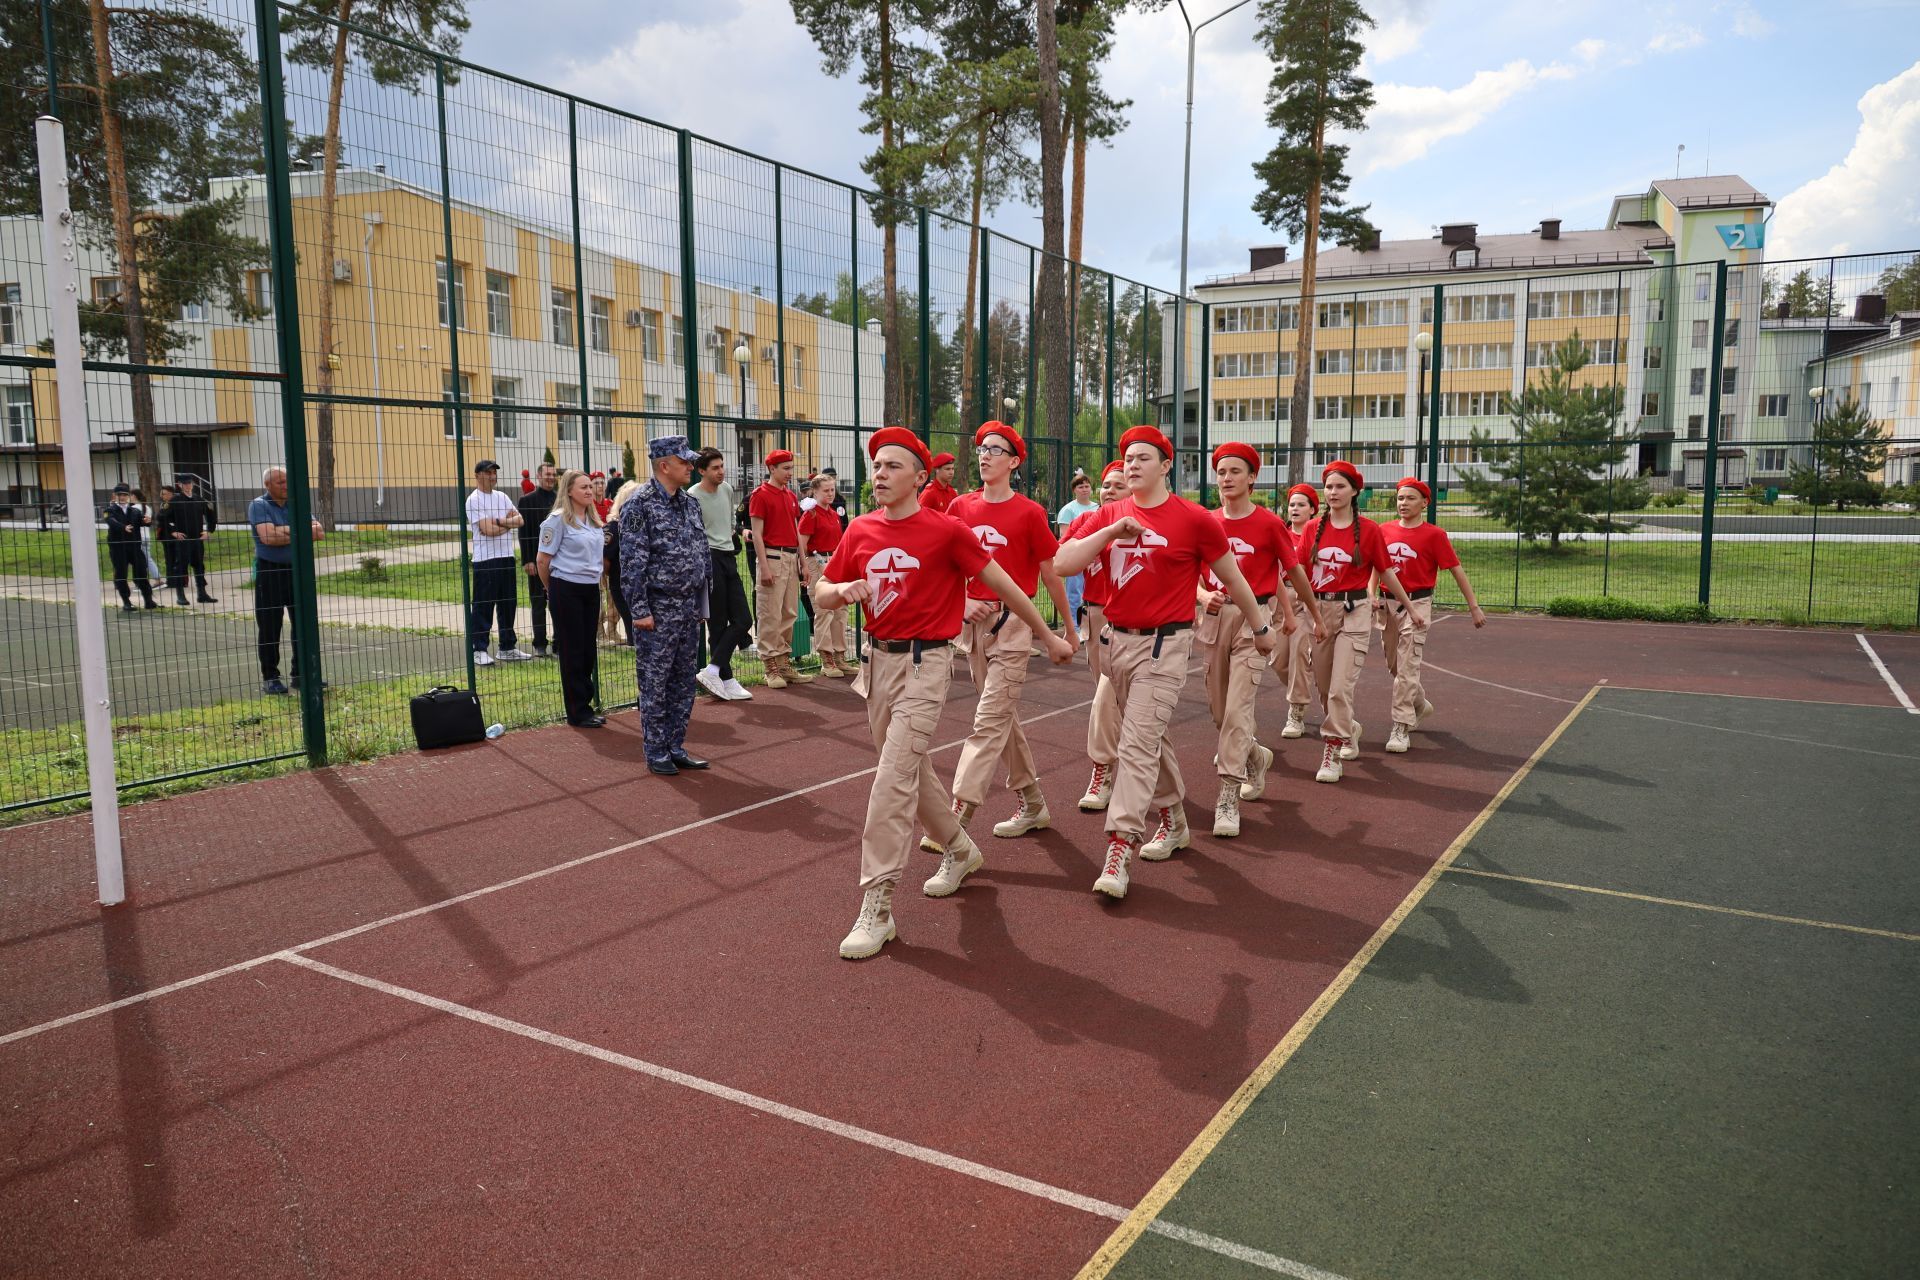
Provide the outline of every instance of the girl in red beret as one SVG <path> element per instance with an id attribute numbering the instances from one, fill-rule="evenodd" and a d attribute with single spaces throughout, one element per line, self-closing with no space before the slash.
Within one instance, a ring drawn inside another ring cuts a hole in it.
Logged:
<path id="1" fill-rule="evenodd" d="M 1113 768 L 1117 757 L 1119 737 L 1119 712 L 1111 681 L 1102 678 L 1104 646 L 1097 641 L 1105 625 L 1104 618 L 1108 578 L 1101 559 L 1096 559 L 1084 570 L 1083 637 L 1090 637 L 1086 645 L 1088 666 L 1096 687 L 1087 733 L 1087 752 L 1092 768 L 1087 790 L 1078 803 L 1082 811 L 1106 810 L 1111 798 Z M 1123 464 L 1117 460 L 1108 463 L 1102 473 L 1099 489 L 1099 507 L 1076 518 L 1064 533 L 1063 544 L 1088 532 L 1100 509 L 1127 495 Z"/>
<path id="2" fill-rule="evenodd" d="M 1355 503 L 1365 484 L 1357 467 L 1338 458 L 1323 468 L 1322 485 L 1325 509 L 1302 534 L 1308 549 L 1311 582 L 1328 640 L 1315 648 L 1313 668 L 1325 712 L 1322 724 L 1323 758 L 1315 780 L 1335 784 L 1343 775 L 1343 762 L 1357 757 L 1361 726 L 1354 717 L 1354 694 L 1371 639 L 1369 585 L 1376 573 L 1382 586 L 1404 607 L 1411 603 L 1394 572 L 1379 525 L 1357 513 Z"/>
<path id="3" fill-rule="evenodd" d="M 1391 730 L 1385 750 L 1404 754 L 1410 746 L 1410 733 L 1435 710 L 1424 694 L 1420 675 L 1438 569 L 1450 569 L 1477 629 L 1487 621 L 1446 532 L 1425 518 L 1431 492 L 1425 483 L 1411 476 L 1400 481 L 1394 496 L 1398 519 L 1382 526 L 1388 552 L 1410 604 L 1376 599 L 1376 610 L 1381 614 L 1387 670 L 1394 676 Z"/>
<path id="4" fill-rule="evenodd" d="M 1297 625 L 1281 654 L 1276 654 L 1275 667 L 1286 681 L 1289 710 L 1280 736 L 1288 740 L 1304 737 L 1306 716 L 1313 693 L 1314 628 L 1310 621 L 1319 618 L 1311 594 L 1289 591 Z M 1319 494 L 1311 484 L 1301 483 L 1288 489 L 1286 509 L 1289 530 L 1294 542 L 1297 561 L 1305 567 L 1311 557 L 1301 535 L 1319 509 Z"/>

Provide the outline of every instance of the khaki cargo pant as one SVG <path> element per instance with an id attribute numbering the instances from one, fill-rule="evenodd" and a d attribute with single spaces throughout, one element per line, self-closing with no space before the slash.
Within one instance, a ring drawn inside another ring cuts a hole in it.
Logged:
<path id="1" fill-rule="evenodd" d="M 791 639 L 799 606 L 799 564 L 796 551 L 761 548 L 758 554 L 760 576 L 755 585 L 756 649 L 764 664 L 775 664 L 790 661 Z"/>
<path id="2" fill-rule="evenodd" d="M 1312 666 L 1325 711 L 1321 728 L 1323 738 L 1349 739 L 1354 736 L 1354 697 L 1371 639 L 1371 610 L 1363 598 L 1350 611 L 1343 600 L 1322 598 L 1318 603 L 1329 642 L 1314 649 Z"/>
<path id="3" fill-rule="evenodd" d="M 815 609 L 814 627 L 812 647 L 821 654 L 845 658 L 848 652 L 848 609 L 844 606 L 831 610 Z M 816 582 L 823 576 L 829 556 L 813 553 L 812 558 Z"/>
<path id="4" fill-rule="evenodd" d="M 1085 648 L 1089 670 L 1094 676 L 1096 688 L 1088 725 L 1087 755 L 1094 764 L 1111 766 L 1117 758 L 1119 735 L 1119 714 L 1117 700 L 1111 681 L 1105 677 L 1107 646 L 1102 638 L 1105 628 L 1103 604 L 1087 604 L 1085 608 L 1085 626 L 1081 633 L 1086 639 Z"/>
<path id="5" fill-rule="evenodd" d="M 1038 779 L 1031 752 L 1018 718 L 1020 697 L 1028 675 L 1033 633 L 1027 625 L 1009 612 L 997 611 L 978 621 L 964 624 L 957 645 L 966 656 L 978 694 L 972 730 L 962 748 L 954 777 L 953 798 L 978 806 L 986 799 L 997 763 L 1005 760 L 1008 785 L 1018 792 L 1033 786 Z"/>
<path id="6" fill-rule="evenodd" d="M 1275 671 L 1286 683 L 1286 696 L 1290 705 L 1304 709 L 1311 703 L 1314 690 L 1312 624 L 1308 605 L 1289 597 L 1296 622 L 1296 631 L 1290 636 L 1282 636 L 1274 654 Z"/>
<path id="7" fill-rule="evenodd" d="M 1160 638 L 1124 634 L 1108 626 L 1104 676 L 1114 689 L 1120 724 L 1114 783 L 1105 826 L 1109 832 L 1133 836 L 1148 835 L 1157 824 L 1159 808 L 1181 805 L 1185 787 L 1169 736 L 1170 721 L 1187 678 L 1194 637 L 1191 629 Z"/>
<path id="8" fill-rule="evenodd" d="M 926 648 L 919 656 L 868 649 L 853 689 L 866 699 L 870 731 L 879 755 L 861 839 L 861 889 L 900 880 L 915 846 L 913 834 L 915 821 L 941 846 L 950 848 L 961 830 L 927 753 L 947 696 L 952 667 L 952 648 L 940 643 Z"/>
<path id="9" fill-rule="evenodd" d="M 1267 622 L 1267 608 L 1248 626 L 1237 605 L 1229 602 L 1216 615 L 1201 610 L 1196 625 L 1196 642 L 1202 650 L 1204 679 L 1210 711 L 1219 732 L 1215 768 L 1221 779 L 1244 783 L 1256 741 L 1257 723 L 1256 695 L 1269 661 L 1256 649 L 1252 629 Z"/>
<path id="10" fill-rule="evenodd" d="M 1424 696 L 1421 677 L 1425 645 L 1432 613 L 1432 598 L 1428 597 L 1411 601 L 1411 615 L 1397 601 L 1389 600 L 1384 612 L 1384 652 L 1389 672 L 1393 674 L 1392 718 L 1395 723 L 1413 726 L 1417 718 L 1417 710 Z"/>

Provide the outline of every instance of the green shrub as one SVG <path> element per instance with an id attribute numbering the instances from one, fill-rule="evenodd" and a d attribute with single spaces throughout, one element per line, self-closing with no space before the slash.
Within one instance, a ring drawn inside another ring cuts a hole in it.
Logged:
<path id="1" fill-rule="evenodd" d="M 1691 623 L 1717 621 L 1716 617 L 1707 606 L 1698 604 L 1646 605 L 1611 597 L 1577 597 L 1564 596 L 1552 598 L 1547 604 L 1545 610 L 1550 616 L 1613 620 L 1632 620 Z"/>
<path id="2" fill-rule="evenodd" d="M 1684 490 L 1678 489 L 1672 489 L 1653 496 L 1650 501 L 1652 505 L 1664 508 L 1674 508 L 1686 505 L 1687 496 Z"/>
<path id="3" fill-rule="evenodd" d="M 366 555 L 359 558 L 359 577 L 366 582 L 385 582 L 390 578 L 382 557 L 375 555 Z"/>

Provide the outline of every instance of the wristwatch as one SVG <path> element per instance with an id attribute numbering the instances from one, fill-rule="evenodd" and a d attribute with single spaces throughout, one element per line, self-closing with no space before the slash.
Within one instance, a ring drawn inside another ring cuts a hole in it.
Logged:
<path id="1" fill-rule="evenodd" d="M 1270 625 L 1264 624 L 1251 633 L 1256 637 L 1268 634 L 1271 630 Z"/>

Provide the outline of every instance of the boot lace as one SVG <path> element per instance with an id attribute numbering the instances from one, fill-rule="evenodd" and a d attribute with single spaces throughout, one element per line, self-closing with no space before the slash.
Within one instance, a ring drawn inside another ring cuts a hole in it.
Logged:
<path id="1" fill-rule="evenodd" d="M 1110 838 L 1104 872 L 1108 876 L 1118 876 L 1124 868 L 1131 850 L 1129 843 L 1124 838 L 1115 837 Z"/>

